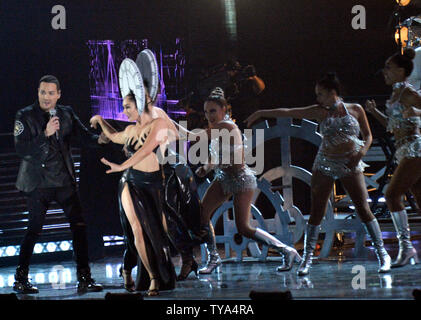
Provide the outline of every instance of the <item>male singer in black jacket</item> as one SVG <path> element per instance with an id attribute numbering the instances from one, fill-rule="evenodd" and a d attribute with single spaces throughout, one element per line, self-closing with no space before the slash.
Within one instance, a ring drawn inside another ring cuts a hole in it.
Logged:
<path id="1" fill-rule="evenodd" d="M 29 225 L 20 247 L 19 264 L 16 270 L 15 281 L 13 289 L 19 293 L 38 293 L 38 289 L 30 283 L 28 277 L 29 265 L 35 243 L 41 233 L 47 210 L 51 201 L 55 200 L 62 208 L 69 221 L 73 237 L 73 248 L 77 266 L 78 292 L 101 291 L 103 287 L 92 280 L 88 259 L 88 248 L 85 223 L 82 214 L 81 206 L 76 184 L 74 165 L 71 155 L 71 140 L 76 138 L 90 146 L 107 143 L 107 138 L 90 133 L 76 115 L 71 107 L 56 104 L 61 94 L 59 82 L 55 76 L 47 75 L 39 79 L 38 101 L 33 104 L 18 111 L 15 118 L 14 139 L 16 151 L 21 159 L 16 185 L 17 189 L 25 193 L 29 215 Z"/>

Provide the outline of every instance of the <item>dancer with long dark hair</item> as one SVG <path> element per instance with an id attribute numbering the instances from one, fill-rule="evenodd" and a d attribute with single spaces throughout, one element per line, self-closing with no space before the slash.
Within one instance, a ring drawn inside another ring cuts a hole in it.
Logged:
<path id="1" fill-rule="evenodd" d="M 148 296 L 158 295 L 160 290 L 169 290 L 174 288 L 176 276 L 174 266 L 171 260 L 169 247 L 170 241 L 168 236 L 165 216 L 163 212 L 162 197 L 164 182 L 163 170 L 158 159 L 159 152 L 163 152 L 167 144 L 171 129 L 169 122 L 159 117 L 153 118 L 150 106 L 151 101 L 147 94 L 145 108 L 138 106 L 136 97 L 132 92 L 123 98 L 124 113 L 130 121 L 136 121 L 134 125 L 127 126 L 124 131 L 117 132 L 105 121 L 99 116 L 91 117 L 91 124 L 94 128 L 99 124 L 107 137 L 114 143 L 124 144 L 131 157 L 122 164 L 112 163 L 105 159 L 100 160 L 111 168 L 105 172 L 109 173 L 125 171 L 120 186 L 122 186 L 121 195 L 121 204 L 132 230 L 134 244 L 141 261 L 138 271 L 140 278 L 139 290 L 144 290 L 148 287 Z"/>
<path id="2" fill-rule="evenodd" d="M 163 165 L 164 177 L 164 188 L 162 193 L 163 207 L 166 216 L 169 235 L 176 250 L 180 253 L 182 261 L 180 272 L 177 277 L 177 281 L 185 280 L 193 271 L 197 276 L 198 266 L 193 253 L 193 249 L 197 242 L 196 236 L 199 231 L 200 223 L 200 200 L 197 191 L 197 186 L 195 182 L 194 175 L 187 163 L 180 158 L 181 156 L 173 150 L 166 148 L 165 157 L 172 157 L 172 161 L 166 161 Z M 119 183 L 119 199 L 120 217 L 125 237 L 126 248 L 123 257 L 123 262 L 120 273 L 124 280 L 124 286 L 129 291 L 134 291 L 139 284 L 139 277 L 136 281 L 136 285 L 132 278 L 132 269 L 137 265 L 137 252 L 134 246 L 133 234 L 129 225 L 121 203 L 121 193 L 125 180 L 125 175 L 124 173 Z M 168 122 L 172 134 L 168 142 L 172 142 L 179 137 L 173 123 L 164 110 L 155 106 L 153 100 L 149 107 L 153 118 L 161 118 Z M 151 98 L 148 93 L 149 84 L 145 82 L 146 96 L 146 100 L 150 102 Z M 131 155 L 125 150 L 126 156 Z M 112 127 L 107 123 L 110 128 Z"/>
<path id="3" fill-rule="evenodd" d="M 180 254 L 182 259 L 182 265 L 177 280 L 182 282 L 192 271 L 197 274 L 198 266 L 194 258 L 193 249 L 195 245 L 195 234 L 199 232 L 200 220 L 200 202 L 193 173 L 188 165 L 176 151 L 171 144 L 165 151 L 165 158 L 170 161 L 164 161 L 163 168 L 165 178 L 162 193 L 163 205 L 168 231 L 172 244 L 171 248 L 175 248 Z M 148 108 L 153 119 L 162 118 L 170 127 L 168 143 L 174 142 L 178 137 L 177 131 L 165 111 L 155 105 L 157 97 L 159 81 L 156 58 L 152 51 L 145 49 L 137 56 L 136 63 L 142 78 L 145 91 L 145 101 L 147 101 Z M 138 262 L 138 255 L 134 243 L 134 236 L 121 203 L 121 196 L 126 178 L 125 172 L 119 182 L 119 203 L 120 217 L 124 235 L 126 248 L 123 257 L 123 263 L 120 269 L 120 274 L 123 278 L 125 289 L 131 292 L 139 289 L 140 283 L 139 273 L 135 283 L 132 278 L 132 270 Z M 102 119 L 103 125 L 107 126 L 110 132 L 117 132 L 108 122 Z M 125 154 L 129 157 L 131 153 L 124 147 Z M 136 103 L 131 91 L 132 100 Z M 174 250 L 170 250 L 173 255 Z"/>
<path id="4" fill-rule="evenodd" d="M 261 118 L 267 118 L 288 117 L 300 119 L 304 118 L 317 120 L 320 124 L 320 130 L 323 138 L 312 168 L 311 191 L 311 209 L 310 218 L 307 224 L 304 240 L 304 251 L 303 260 L 298 270 L 298 276 L 307 275 L 310 269 L 314 252 L 318 238 L 320 224 L 326 211 L 327 205 L 335 180 L 339 179 L 347 191 L 353 202 L 357 212 L 371 238 L 380 265 L 379 272 L 388 272 L 390 268 L 390 257 L 384 248 L 381 231 L 377 220 L 372 213 L 367 202 L 368 196 L 363 174 L 365 165 L 361 160 L 368 150 L 372 141 L 371 131 L 363 108 L 357 104 L 344 102 L 340 96 L 340 84 L 335 74 L 330 73 L 316 83 L 315 90 L 318 104 L 300 108 L 283 108 L 267 110 L 261 110 L 254 113 L 246 120 L 248 126 Z M 361 132 L 363 140 L 358 139 Z"/>
<path id="5" fill-rule="evenodd" d="M 410 190 L 421 209 L 421 137 L 420 133 L 421 121 L 421 95 L 406 81 L 414 68 L 413 61 L 415 54 L 414 49 L 406 48 L 403 53 L 398 52 L 387 59 L 383 71 L 385 83 L 393 88 L 392 94 L 386 105 L 386 115 L 378 110 L 374 100 L 366 100 L 366 110 L 370 113 L 390 132 L 394 135 L 396 148 L 395 157 L 399 164 L 394 172 L 385 194 L 386 202 L 392 218 L 399 242 L 399 252 L 396 260 L 392 263 L 392 267 L 402 267 L 410 262 L 418 263 L 417 253 L 410 240 L 410 231 L 406 209 L 402 201 L 403 196 Z"/>

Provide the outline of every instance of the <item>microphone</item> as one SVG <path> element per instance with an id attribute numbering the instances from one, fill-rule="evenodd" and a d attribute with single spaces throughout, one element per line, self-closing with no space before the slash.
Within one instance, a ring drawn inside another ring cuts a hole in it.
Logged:
<path id="1" fill-rule="evenodd" d="M 55 108 L 54 108 L 52 109 L 51 109 L 48 111 L 50 115 L 50 119 L 55 116 L 56 116 L 57 112 Z M 58 139 L 58 131 L 56 131 L 55 134 L 57 141 Z"/>

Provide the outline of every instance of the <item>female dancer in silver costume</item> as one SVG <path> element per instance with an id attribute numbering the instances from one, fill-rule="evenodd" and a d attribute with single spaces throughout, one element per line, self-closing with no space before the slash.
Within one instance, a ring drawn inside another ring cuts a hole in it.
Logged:
<path id="1" fill-rule="evenodd" d="M 158 295 L 159 290 L 169 290 L 175 288 L 175 271 L 171 259 L 169 249 L 169 241 L 166 222 L 162 206 L 163 172 L 157 156 L 157 150 L 163 151 L 171 137 L 171 132 L 177 133 L 171 121 L 157 115 L 161 111 L 151 105 L 150 95 L 146 95 L 146 106 L 140 115 L 137 108 L 135 96 L 130 92 L 123 100 L 124 112 L 129 121 L 136 121 L 136 124 L 127 126 L 124 131 L 117 132 L 105 121 L 98 115 L 91 118 L 90 122 L 93 127 L 100 125 L 105 135 L 114 143 L 123 144 L 131 156 L 123 164 L 114 164 L 103 158 L 102 162 L 111 167 L 106 173 L 126 171 L 122 177 L 124 181 L 120 197 L 122 205 L 134 237 L 134 243 L 141 260 L 141 268 L 137 271 L 141 276 L 140 291 L 148 288 L 148 296 Z"/>
<path id="2" fill-rule="evenodd" d="M 371 145 L 372 137 L 369 125 L 363 108 L 359 104 L 345 103 L 340 97 L 340 84 L 335 74 L 329 73 L 316 84 L 315 90 L 318 104 L 306 107 L 289 109 L 283 108 L 268 110 L 261 110 L 254 113 L 246 120 L 248 126 L 261 118 L 291 117 L 301 119 L 316 119 L 320 124 L 320 130 L 323 138 L 314 162 L 312 170 L 311 189 L 311 211 L 309 220 L 305 231 L 303 260 L 297 272 L 300 276 L 308 274 L 311 266 L 311 262 L 318 238 L 320 224 L 325 212 L 335 179 L 339 179 L 345 187 L 355 206 L 358 214 L 371 238 L 380 265 L 379 272 L 388 272 L 390 268 L 390 258 L 383 245 L 382 235 L 378 222 L 370 210 L 367 200 L 367 193 L 363 173 L 365 165 L 361 160 Z M 363 140 L 359 139 L 360 130 Z"/>
<path id="3" fill-rule="evenodd" d="M 400 52 L 387 59 L 383 73 L 386 85 L 392 85 L 393 91 L 391 97 L 386 103 L 386 115 L 377 109 L 374 100 L 367 100 L 366 105 L 366 110 L 371 113 L 374 117 L 394 135 L 396 149 L 395 156 L 399 164 L 395 171 L 386 191 L 385 197 L 399 240 L 399 252 L 396 260 L 392 263 L 392 267 L 402 267 L 410 262 L 418 264 L 418 256 L 410 240 L 410 232 L 407 214 L 402 199 L 406 192 L 411 191 L 419 207 L 421 208 L 421 137 L 420 133 L 421 121 L 421 95 L 406 81 L 413 69 L 413 60 L 416 52 L 412 49 L 406 49 L 402 55 Z"/>
<path id="4" fill-rule="evenodd" d="M 241 132 L 233 121 L 227 115 L 227 104 L 222 89 L 216 87 L 204 103 L 205 115 L 209 124 L 206 136 L 211 138 L 209 148 L 212 161 L 197 169 L 196 173 L 199 177 L 203 177 L 213 169 L 215 174 L 214 179 L 205 194 L 202 201 L 201 230 L 208 247 L 209 258 L 206 266 L 198 271 L 202 274 L 207 274 L 215 270 L 222 264 L 216 247 L 214 231 L 210 220 L 214 212 L 233 195 L 235 220 L 238 232 L 244 236 L 275 249 L 284 257 L 283 271 L 290 270 L 295 260 L 300 262 L 301 258 L 295 249 L 286 245 L 267 232 L 259 228 L 250 227 L 252 196 L 257 185 L 253 171 L 244 163 L 244 147 Z M 212 138 L 212 130 L 219 132 L 224 131 L 230 136 L 228 141 L 220 136 Z M 180 127 L 181 131 L 187 132 L 185 128 Z M 189 136 L 195 134 L 188 131 Z M 198 133 L 199 137 L 203 136 Z"/>

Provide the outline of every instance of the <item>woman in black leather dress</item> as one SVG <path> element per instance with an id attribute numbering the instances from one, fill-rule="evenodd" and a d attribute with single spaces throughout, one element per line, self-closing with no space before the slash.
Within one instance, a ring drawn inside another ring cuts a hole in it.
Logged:
<path id="1" fill-rule="evenodd" d="M 170 241 L 168 236 L 166 219 L 163 210 L 163 200 L 162 196 L 164 183 L 164 174 L 163 169 L 158 160 L 165 149 L 172 133 L 171 122 L 159 117 L 154 116 L 150 98 L 147 97 L 145 109 L 139 114 L 136 104 L 135 96 L 130 92 L 123 100 L 124 112 L 129 121 L 136 121 L 135 124 L 127 126 L 124 131 L 117 132 L 100 116 L 91 117 L 91 124 L 94 128 L 99 124 L 107 137 L 115 143 L 124 144 L 130 157 L 123 164 L 114 164 L 103 158 L 102 162 L 110 167 L 105 173 L 125 171 L 120 182 L 119 195 L 122 209 L 125 213 L 126 219 L 122 219 L 123 228 L 127 228 L 127 222 L 130 226 L 134 238 L 127 243 L 133 243 L 140 258 L 138 262 L 138 290 L 148 290 L 148 296 L 158 295 L 160 290 L 170 290 L 174 288 L 176 279 L 175 270 L 170 255 Z"/>

